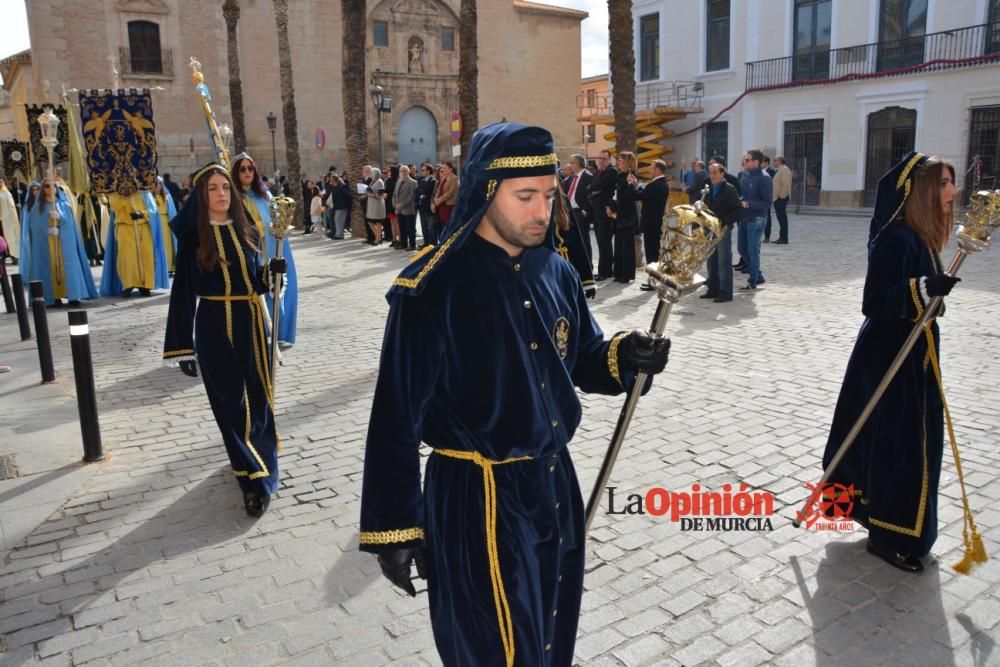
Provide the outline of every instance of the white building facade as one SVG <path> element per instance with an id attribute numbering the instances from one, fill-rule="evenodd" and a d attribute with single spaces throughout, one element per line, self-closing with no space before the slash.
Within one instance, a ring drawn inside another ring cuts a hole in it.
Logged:
<path id="1" fill-rule="evenodd" d="M 939 155 L 955 164 L 957 181 L 966 190 L 1000 186 L 1000 0 L 635 0 L 633 7 L 638 101 L 655 96 L 648 93 L 673 81 L 691 81 L 703 84 L 702 113 L 671 125 L 675 158 L 709 157 L 721 153 L 735 172 L 746 149 L 757 147 L 772 155 L 783 154 L 797 176 L 792 201 L 815 205 L 855 207 L 872 205 L 877 178 L 911 149 Z"/>

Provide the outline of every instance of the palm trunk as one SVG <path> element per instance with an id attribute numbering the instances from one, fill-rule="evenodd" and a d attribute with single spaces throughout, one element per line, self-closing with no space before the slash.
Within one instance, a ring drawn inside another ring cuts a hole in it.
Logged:
<path id="1" fill-rule="evenodd" d="M 632 0 L 608 0 L 609 16 L 609 52 L 610 80 L 613 97 L 614 130 L 616 135 L 615 151 L 636 151 L 637 132 L 635 114 L 635 60 L 633 44 Z"/>
<path id="2" fill-rule="evenodd" d="M 462 131 L 461 146 L 463 159 L 467 156 L 471 136 L 478 127 L 478 50 L 477 27 L 477 0 L 461 0 L 459 22 L 459 110 L 462 120 Z"/>
<path id="3" fill-rule="evenodd" d="M 234 137 L 235 153 L 243 152 L 246 148 L 246 136 L 239 54 L 238 33 L 238 25 L 240 14 L 239 0 L 225 0 L 222 7 L 227 29 L 227 49 L 229 72 L 229 87 Z"/>
<path id="4" fill-rule="evenodd" d="M 288 0 L 273 0 L 278 40 L 279 69 L 281 84 L 282 112 L 284 135 L 286 147 L 287 176 L 292 196 L 298 206 L 293 220 L 301 221 L 304 204 L 301 200 L 302 185 L 294 88 L 293 72 L 288 31 Z"/>
<path id="5" fill-rule="evenodd" d="M 369 153 L 366 117 L 366 107 L 368 96 L 365 83 L 365 68 L 366 0 L 341 0 L 343 33 L 342 56 L 342 102 L 345 130 L 345 141 L 348 157 L 348 178 L 360 181 L 363 168 L 367 162 Z M 365 238 L 364 201 L 351 208 L 350 224 L 352 237 Z M 355 182 L 348 182 L 353 191 Z"/>

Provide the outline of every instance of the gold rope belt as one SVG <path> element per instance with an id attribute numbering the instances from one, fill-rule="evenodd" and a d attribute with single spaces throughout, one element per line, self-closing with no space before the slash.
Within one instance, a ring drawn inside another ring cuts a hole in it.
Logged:
<path id="1" fill-rule="evenodd" d="M 497 613 L 499 629 L 504 649 L 507 667 L 514 666 L 514 649 L 513 626 L 510 608 L 506 595 L 500 569 L 496 525 L 496 485 L 493 470 L 493 466 L 528 460 L 532 460 L 530 456 L 515 457 L 497 461 L 489 459 L 474 451 L 443 449 L 433 449 L 434 453 L 451 458 L 471 461 L 483 469 L 486 540 L 493 595 Z"/>
<path id="2" fill-rule="evenodd" d="M 268 402 L 273 408 L 273 390 L 270 378 L 270 369 L 266 356 L 266 336 L 262 308 L 260 304 L 260 295 L 254 293 L 242 295 L 202 295 L 198 298 L 208 301 L 224 302 L 226 307 L 227 332 L 231 345 L 233 340 L 232 331 L 232 319 L 230 303 L 235 302 L 246 302 L 251 309 L 254 322 L 251 328 L 251 337 L 258 374 L 264 386 Z"/>

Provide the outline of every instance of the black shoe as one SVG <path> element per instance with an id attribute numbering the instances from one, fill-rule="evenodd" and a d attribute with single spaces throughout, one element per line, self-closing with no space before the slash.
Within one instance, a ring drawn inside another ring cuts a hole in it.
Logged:
<path id="1" fill-rule="evenodd" d="M 745 262 L 741 261 L 733 265 L 733 268 L 737 270 L 741 270 L 746 268 L 747 266 Z"/>
<path id="2" fill-rule="evenodd" d="M 717 293 L 706 292 L 706 293 L 699 296 L 699 298 L 704 299 L 714 299 L 718 297 Z"/>
<path id="3" fill-rule="evenodd" d="M 134 288 L 127 288 L 122 291 L 122 296 L 126 298 L 131 297 L 132 294 L 134 290 Z"/>
<path id="4" fill-rule="evenodd" d="M 866 541 L 866 551 L 869 553 L 878 557 L 894 567 L 910 573 L 917 573 L 922 572 L 924 568 L 923 564 L 919 558 L 906 554 L 899 553 L 892 550 L 885 550 L 873 544 L 870 538 Z"/>
<path id="5" fill-rule="evenodd" d="M 654 291 L 656 288 L 652 286 L 652 285 L 648 283 L 643 283 L 645 284 L 640 285 L 639 289 L 643 291 Z"/>
<path id="6" fill-rule="evenodd" d="M 69 300 L 68 304 L 69 304 L 70 307 L 79 307 L 82 303 L 78 300 Z"/>
<path id="7" fill-rule="evenodd" d="M 598 274 L 595 274 L 594 277 L 595 282 L 599 282 L 606 281 L 609 277 Z"/>
<path id="8" fill-rule="evenodd" d="M 139 288 L 139 292 L 141 296 L 146 297 L 147 297 L 151 296 L 151 292 L 149 289 L 143 288 Z"/>
<path id="9" fill-rule="evenodd" d="M 788 244 L 788 241 L 779 239 L 773 243 L 778 244 L 780 244 L 785 245 L 783 244 Z"/>
<path id="10" fill-rule="evenodd" d="M 733 297 L 731 295 L 729 296 L 719 296 L 714 299 L 714 302 L 717 303 L 729 302 L 733 301 Z"/>
<path id="11" fill-rule="evenodd" d="M 766 237 L 762 239 L 762 243 L 770 243 L 770 239 Z"/>
<path id="12" fill-rule="evenodd" d="M 739 288 L 738 287 L 738 291 L 743 292 L 747 292 L 756 291 L 757 287 L 748 284 Z"/>
<path id="13" fill-rule="evenodd" d="M 262 495 L 255 493 L 249 492 L 244 494 L 244 502 L 247 515 L 254 518 L 259 518 L 265 513 L 269 505 L 270 500 L 270 496 L 266 494 Z"/>
<path id="14" fill-rule="evenodd" d="M 411 245 L 406 249 L 412 252 L 415 252 L 417 249 L 417 247 Z"/>

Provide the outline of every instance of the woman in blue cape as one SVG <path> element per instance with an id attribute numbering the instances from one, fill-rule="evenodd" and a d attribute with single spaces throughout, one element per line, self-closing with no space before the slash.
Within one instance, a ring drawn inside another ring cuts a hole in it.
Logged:
<path id="1" fill-rule="evenodd" d="M 876 206 L 869 237 L 869 258 L 862 305 L 865 318 L 849 361 L 822 463 L 826 469 L 932 297 L 947 295 L 959 279 L 946 275 L 939 254 L 946 244 L 954 221 L 953 202 L 955 195 L 954 167 L 938 158 L 912 153 L 879 180 Z M 917 342 L 829 481 L 849 489 L 853 497 L 851 518 L 869 529 L 867 550 L 897 568 L 914 573 L 924 569 L 920 559 L 928 554 L 937 536 L 937 496 L 943 449 L 943 403 L 935 371 L 940 339 L 937 323 L 933 323 Z"/>
<path id="2" fill-rule="evenodd" d="M 241 490 L 247 515 L 259 518 L 266 510 L 271 495 L 278 487 L 278 438 L 274 422 L 269 353 L 260 298 L 266 291 L 255 228 L 247 218 L 228 172 L 219 164 L 209 164 L 193 176 L 193 192 L 170 225 L 178 240 L 175 276 L 171 291 L 163 356 L 166 363 L 179 365 L 184 373 L 195 378 L 200 367 L 208 398 Z M 282 262 L 273 258 L 271 270 L 283 271 Z"/>
<path id="3" fill-rule="evenodd" d="M 98 293 L 89 266 L 85 248 L 70 203 L 47 177 L 42 183 L 40 196 L 32 203 L 22 224 L 21 253 L 20 271 L 28 282 L 36 280 L 42 281 L 46 304 L 53 305 L 65 298 L 72 303 L 85 299 L 97 299 Z"/>
<path id="4" fill-rule="evenodd" d="M 256 163 L 248 154 L 242 153 L 233 161 L 233 175 L 244 205 L 261 238 L 265 238 L 264 262 L 275 256 L 277 249 L 276 239 L 271 232 L 270 194 L 263 185 Z M 284 289 L 280 299 L 281 305 L 278 339 L 281 344 L 288 346 L 295 344 L 297 313 L 297 275 L 290 241 L 287 236 L 283 242 L 283 258 L 287 260 L 287 274 L 283 283 Z M 273 312 L 273 294 L 267 293 L 268 312 Z"/>

